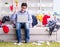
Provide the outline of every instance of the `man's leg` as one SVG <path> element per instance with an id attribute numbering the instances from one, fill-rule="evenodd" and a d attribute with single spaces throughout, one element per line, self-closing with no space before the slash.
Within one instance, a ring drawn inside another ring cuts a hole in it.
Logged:
<path id="1" fill-rule="evenodd" d="M 25 42 L 27 43 L 28 42 L 30 38 L 29 29 L 29 23 L 25 23 Z"/>
<path id="2" fill-rule="evenodd" d="M 20 23 L 16 23 L 16 32 L 18 43 L 20 43 L 22 38 L 21 37 L 21 24 Z"/>

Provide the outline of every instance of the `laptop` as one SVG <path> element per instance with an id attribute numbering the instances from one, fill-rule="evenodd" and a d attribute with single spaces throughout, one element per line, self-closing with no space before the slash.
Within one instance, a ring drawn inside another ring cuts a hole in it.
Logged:
<path id="1" fill-rule="evenodd" d="M 17 18 L 17 22 L 23 23 L 27 23 L 28 21 L 28 15 L 18 15 Z"/>

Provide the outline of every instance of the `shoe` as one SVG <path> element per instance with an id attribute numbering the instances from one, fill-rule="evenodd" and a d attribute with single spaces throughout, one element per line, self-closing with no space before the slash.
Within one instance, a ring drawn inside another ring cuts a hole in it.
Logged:
<path id="1" fill-rule="evenodd" d="M 20 42 L 16 45 L 19 45 L 24 44 Z"/>
<path id="2" fill-rule="evenodd" d="M 36 44 L 36 42 L 31 43 L 34 44 Z"/>
<path id="3" fill-rule="evenodd" d="M 37 45 L 41 45 L 41 43 L 32 42 L 34 43 L 31 44 Z"/>
<path id="4" fill-rule="evenodd" d="M 26 41 L 25 39 L 25 43 L 28 43 L 29 42 L 28 38 Z"/>
<path id="5" fill-rule="evenodd" d="M 50 45 L 50 42 L 47 41 L 47 43 L 46 41 L 47 45 Z"/>
<path id="6" fill-rule="evenodd" d="M 25 41 L 25 43 L 28 43 L 30 41 Z"/>
<path id="7" fill-rule="evenodd" d="M 28 43 L 26 40 L 25 43 Z"/>
<path id="8" fill-rule="evenodd" d="M 18 43 L 13 43 L 16 45 Z"/>

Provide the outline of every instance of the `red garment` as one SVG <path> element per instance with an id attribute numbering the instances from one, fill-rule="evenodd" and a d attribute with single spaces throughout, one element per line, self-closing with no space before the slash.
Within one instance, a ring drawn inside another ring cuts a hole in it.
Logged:
<path id="1" fill-rule="evenodd" d="M 13 11 L 13 5 L 10 6 L 10 11 Z"/>
<path id="2" fill-rule="evenodd" d="M 51 17 L 48 15 L 44 15 L 42 23 L 44 25 L 46 25 L 48 21 L 46 20 Z"/>
<path id="3" fill-rule="evenodd" d="M 2 25 L 2 21 L 0 19 L 0 25 Z"/>
<path id="4" fill-rule="evenodd" d="M 8 33 L 9 31 L 9 30 L 8 26 L 2 26 L 4 33 Z"/>

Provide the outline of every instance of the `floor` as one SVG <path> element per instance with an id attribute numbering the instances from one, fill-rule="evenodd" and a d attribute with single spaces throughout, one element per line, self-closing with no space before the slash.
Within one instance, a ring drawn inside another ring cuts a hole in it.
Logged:
<path id="1" fill-rule="evenodd" d="M 0 47 L 60 47 L 60 43 L 58 42 L 50 42 L 49 46 L 46 42 L 45 42 L 40 45 L 31 43 L 25 43 L 21 45 L 16 45 L 12 43 L 8 42 L 0 42 Z"/>

